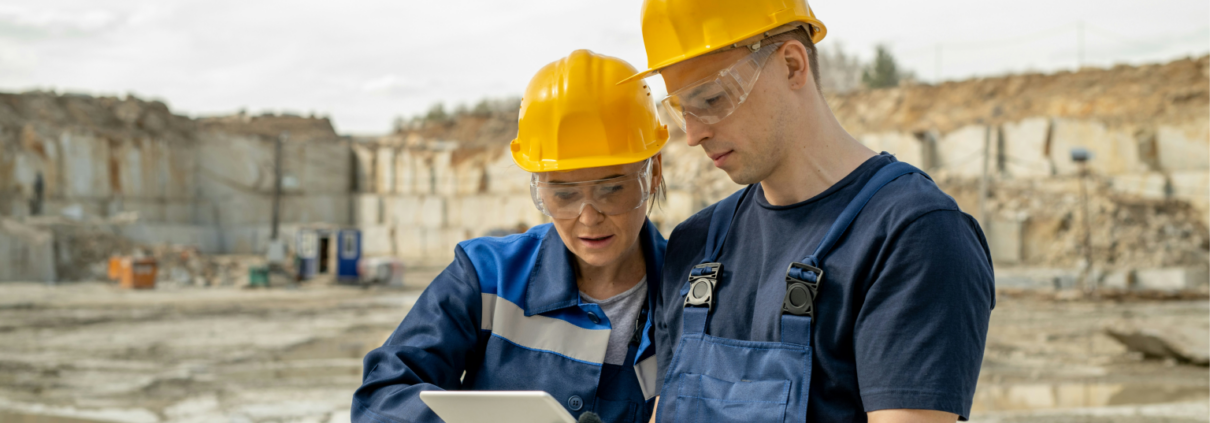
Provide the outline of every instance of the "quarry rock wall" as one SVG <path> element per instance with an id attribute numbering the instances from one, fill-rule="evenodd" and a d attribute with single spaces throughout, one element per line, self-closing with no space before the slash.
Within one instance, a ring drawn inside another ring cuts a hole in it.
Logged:
<path id="1" fill-rule="evenodd" d="M 382 137 L 341 137 L 327 119 L 284 115 L 239 115 L 195 119 L 172 114 L 162 102 L 36 93 L 0 94 L 0 215 L 55 234 L 52 247 L 29 244 L 28 231 L 0 232 L 0 267 L 48 247 L 60 257 L 94 257 L 90 251 L 69 255 L 75 239 L 102 239 L 95 231 L 73 238 L 61 229 L 37 227 L 34 209 L 78 224 L 137 213 L 137 219 L 107 226 L 105 232 L 133 243 L 189 245 L 213 253 L 264 253 L 269 241 L 276 137 L 288 131 L 282 152 L 282 235 L 288 243 L 300 229 L 361 227 L 365 255 L 399 257 L 412 266 L 443 266 L 453 258 L 455 243 L 472 237 L 512 233 L 550 220 L 535 209 L 529 195 L 529 174 L 514 166 L 506 146 L 516 132 L 515 115 L 504 112 L 456 117 L 433 124 L 415 123 Z M 922 168 L 967 212 L 980 219 L 998 268 L 1018 266 L 1070 268 L 1084 261 L 1083 210 L 1090 211 L 1092 257 L 1107 277 L 1132 281 L 1133 269 L 1191 269 L 1203 272 L 1210 254 L 1210 57 L 1154 65 L 1095 69 L 1049 75 L 1017 75 L 826 96 L 840 123 L 864 144 Z M 666 236 L 687 217 L 740 188 L 673 127 L 673 138 L 663 150 L 667 197 L 649 216 Z M 1077 146 L 1093 153 L 1083 180 L 1070 152 Z M 985 209 L 980 209 L 979 179 L 988 179 Z M 62 277 L 73 268 L 57 262 L 49 271 Z M 45 265 L 21 271 L 41 278 L 48 274 Z M 1080 197 L 1081 183 L 1088 189 L 1087 207 Z M 42 184 L 41 204 L 36 204 L 38 179 Z"/>

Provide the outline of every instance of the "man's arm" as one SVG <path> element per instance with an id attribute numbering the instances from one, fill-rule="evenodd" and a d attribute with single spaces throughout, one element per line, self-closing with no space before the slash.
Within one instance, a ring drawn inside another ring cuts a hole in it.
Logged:
<path id="1" fill-rule="evenodd" d="M 982 361 L 990 315 L 994 302 L 994 280 L 986 242 L 974 219 L 958 210 L 941 209 L 925 213 L 890 233 L 880 254 L 881 263 L 868 286 L 854 330 L 857 373 L 864 410 L 873 418 L 879 410 L 892 410 L 893 421 L 927 415 L 918 410 L 933 410 L 965 417 L 969 413 Z"/>
<path id="2" fill-rule="evenodd" d="M 888 410 L 881 410 L 868 413 L 868 423 L 949 423 L 956 422 L 959 417 L 955 414 L 946 412 L 931 410 L 892 409 Z"/>

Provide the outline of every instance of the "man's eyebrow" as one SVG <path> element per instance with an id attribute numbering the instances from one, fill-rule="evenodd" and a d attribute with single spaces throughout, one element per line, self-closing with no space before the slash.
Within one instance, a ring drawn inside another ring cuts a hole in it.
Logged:
<path id="1" fill-rule="evenodd" d="M 586 181 L 563 181 L 554 179 L 546 181 L 547 183 L 556 184 L 574 184 L 584 182 L 590 182 L 607 180 L 619 178 L 627 175 L 624 174 L 615 174 L 606 177 L 594 180 Z"/>
<path id="2" fill-rule="evenodd" d="M 715 80 L 711 80 L 706 83 L 703 83 L 693 88 L 688 92 L 680 96 L 683 98 L 690 98 L 698 96 L 704 91 L 712 85 L 709 82 L 713 82 L 717 80 L 717 78 L 713 79 Z"/>

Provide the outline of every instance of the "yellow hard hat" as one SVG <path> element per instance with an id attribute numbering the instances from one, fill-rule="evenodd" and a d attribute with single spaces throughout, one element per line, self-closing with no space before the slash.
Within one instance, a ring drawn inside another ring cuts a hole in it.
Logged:
<path id="1" fill-rule="evenodd" d="M 566 57 L 546 65 L 531 79 L 521 103 L 517 137 L 510 144 L 511 154 L 517 165 L 529 172 L 561 171 L 639 162 L 656 155 L 668 139 L 667 127 L 660 124 L 649 87 L 640 80 L 618 85 L 620 80 L 636 72 L 635 68 L 623 60 L 594 53 L 588 50 L 576 50 Z"/>
<path id="2" fill-rule="evenodd" d="M 826 27 L 818 20 L 805 0 L 646 0 L 643 5 L 642 20 L 642 29 L 649 69 L 625 79 L 623 82 L 648 77 L 671 65 L 731 46 L 737 43 L 793 22 L 801 22 L 809 26 L 813 44 L 820 41 L 826 36 Z"/>

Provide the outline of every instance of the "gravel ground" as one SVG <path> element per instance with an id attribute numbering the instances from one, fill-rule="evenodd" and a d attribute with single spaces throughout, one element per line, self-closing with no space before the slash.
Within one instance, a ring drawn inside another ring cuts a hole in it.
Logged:
<path id="1" fill-rule="evenodd" d="M 175 288 L 130 292 L 97 282 L 53 286 L 17 283 L 0 284 L 0 421 L 24 423 L 145 422 L 347 422 L 351 392 L 360 382 L 361 358 L 385 339 L 420 294 L 423 281 L 409 289 L 361 289 L 329 286 L 266 290 Z M 1210 371 L 1205 367 L 1141 358 L 1104 334 L 1103 328 L 1114 323 L 1210 326 L 1210 304 L 1204 300 L 1164 301 L 1061 301 L 1034 295 L 1001 295 L 994 316 L 971 421 L 980 422 L 1210 422 Z M 411 278 L 431 278 L 433 273 L 421 273 Z"/>

